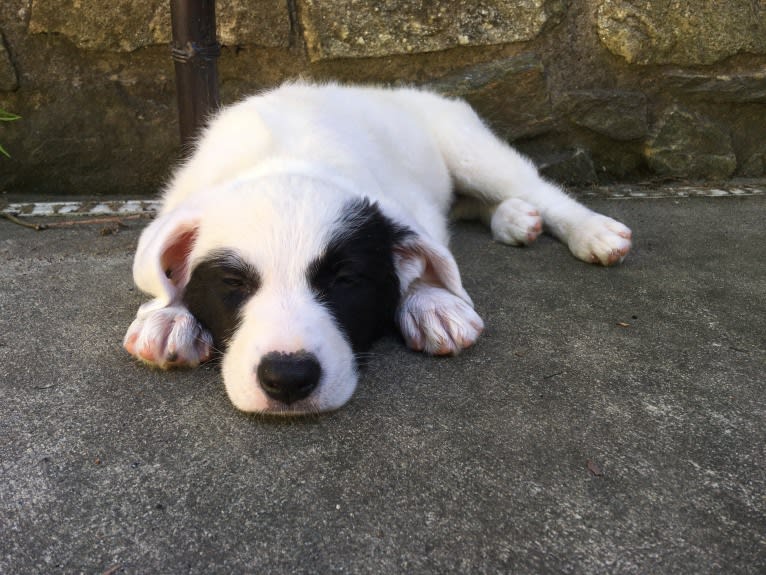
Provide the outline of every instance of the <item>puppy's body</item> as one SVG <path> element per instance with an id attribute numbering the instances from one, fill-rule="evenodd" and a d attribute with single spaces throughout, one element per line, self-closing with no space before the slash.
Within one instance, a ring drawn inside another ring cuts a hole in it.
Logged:
<path id="1" fill-rule="evenodd" d="M 291 84 L 223 110 L 210 124 L 192 157 L 176 174 L 165 194 L 162 212 L 141 237 L 134 265 L 135 283 L 156 299 L 142 306 L 125 339 L 126 348 L 134 355 L 157 366 L 194 365 L 208 358 L 213 347 L 224 348 L 223 378 L 233 403 L 245 411 L 299 412 L 337 408 L 349 398 L 357 382 L 354 354 L 364 350 L 395 321 L 409 347 L 430 353 L 453 354 L 473 344 L 484 327 L 461 283 L 457 267 L 448 250 L 447 214 L 450 210 L 488 222 L 496 240 L 520 246 L 534 241 L 544 225 L 581 259 L 606 265 L 621 261 L 630 248 L 630 231 L 620 223 L 590 211 L 541 178 L 533 165 L 491 134 L 467 104 L 409 88 L 396 90 Z"/>

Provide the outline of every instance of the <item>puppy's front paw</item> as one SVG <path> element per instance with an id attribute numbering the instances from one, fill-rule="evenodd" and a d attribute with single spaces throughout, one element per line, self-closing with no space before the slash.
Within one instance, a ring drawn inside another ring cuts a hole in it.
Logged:
<path id="1" fill-rule="evenodd" d="M 568 239 L 568 245 L 572 253 L 578 258 L 584 261 L 608 266 L 622 262 L 630 250 L 632 233 L 630 229 L 621 223 L 611 218 L 598 214 L 592 214 L 575 228 Z"/>
<path id="2" fill-rule="evenodd" d="M 490 224 L 493 237 L 496 241 L 511 245 L 527 245 L 534 241 L 543 230 L 542 219 L 539 212 L 534 206 L 516 198 L 510 198 L 499 204 L 493 213 Z"/>
<path id="3" fill-rule="evenodd" d="M 164 369 L 175 367 L 194 367 L 210 358 L 213 347 L 212 338 L 184 306 L 169 306 L 140 312 L 129 328 L 124 339 L 123 346 L 132 355 L 144 362 Z"/>
<path id="4" fill-rule="evenodd" d="M 397 320 L 406 343 L 412 349 L 435 355 L 453 355 L 470 346 L 477 340 L 484 327 L 483 321 L 474 310 L 470 304 L 445 289 L 425 284 L 416 284 L 405 294 L 397 312 Z"/>

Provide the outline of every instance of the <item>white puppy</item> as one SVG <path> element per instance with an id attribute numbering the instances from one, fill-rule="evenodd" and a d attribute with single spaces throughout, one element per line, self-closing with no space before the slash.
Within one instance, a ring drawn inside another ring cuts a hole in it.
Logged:
<path id="1" fill-rule="evenodd" d="M 484 220 L 498 241 L 514 245 L 529 245 L 545 228 L 569 246 L 573 254 L 584 261 L 608 265 L 620 262 L 631 248 L 631 230 L 613 219 L 594 213 L 539 176 L 534 166 L 491 133 L 467 104 L 414 89 L 361 88 L 294 83 L 221 110 L 203 134 L 192 157 L 178 170 L 165 193 L 161 214 L 142 233 L 132 269 L 137 286 L 155 298 L 141 307 L 124 340 L 125 348 L 139 359 L 162 368 L 196 365 L 221 351 L 224 384 L 234 405 L 243 411 L 299 413 L 336 409 L 349 399 L 358 381 L 355 354 L 365 350 L 391 326 L 397 325 L 409 347 L 433 354 L 454 354 L 476 342 L 484 326 L 462 285 L 456 264 L 448 249 L 448 210 Z"/>

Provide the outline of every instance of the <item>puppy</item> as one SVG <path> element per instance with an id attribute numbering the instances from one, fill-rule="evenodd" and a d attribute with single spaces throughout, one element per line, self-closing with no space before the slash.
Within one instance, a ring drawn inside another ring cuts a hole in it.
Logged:
<path id="1" fill-rule="evenodd" d="M 497 242 L 528 246 L 545 229 L 564 242 L 578 259 L 607 266 L 622 261 L 631 247 L 631 231 L 617 221 L 591 211 L 542 178 L 531 163 L 493 135 L 467 104 L 415 89 L 386 89 L 291 83 L 223 110 L 213 118 L 188 161 L 178 170 L 164 193 L 162 211 L 140 236 L 133 268 L 135 284 L 154 299 L 141 306 L 125 337 L 123 346 L 135 357 L 157 367 L 195 366 L 222 352 L 222 373 L 227 392 L 235 407 L 248 412 L 303 413 L 340 408 L 352 395 L 358 378 L 355 355 L 368 349 L 389 328 L 397 325 L 408 347 L 430 354 L 453 355 L 475 343 L 484 326 L 463 286 L 455 260 L 448 250 L 448 212 L 485 221 Z"/>

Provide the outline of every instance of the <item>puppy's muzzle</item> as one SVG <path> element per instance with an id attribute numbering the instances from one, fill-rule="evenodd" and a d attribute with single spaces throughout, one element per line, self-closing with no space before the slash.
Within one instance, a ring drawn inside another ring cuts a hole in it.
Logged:
<path id="1" fill-rule="evenodd" d="M 262 357 L 256 371 L 259 385 L 270 398 L 289 405 L 309 396 L 318 385 L 321 375 L 321 366 L 316 356 L 306 350 L 293 353 L 273 352 L 268 353 Z"/>

